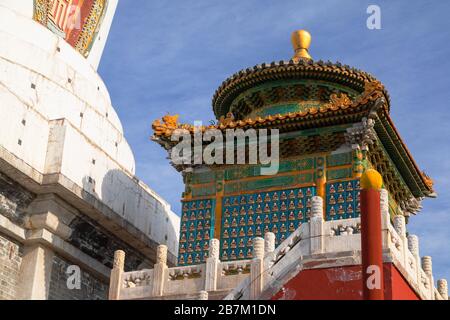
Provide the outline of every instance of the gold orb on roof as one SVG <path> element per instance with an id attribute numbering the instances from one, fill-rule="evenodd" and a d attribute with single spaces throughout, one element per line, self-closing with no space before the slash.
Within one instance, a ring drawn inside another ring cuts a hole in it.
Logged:
<path id="1" fill-rule="evenodd" d="M 297 30 L 292 33 L 291 37 L 291 41 L 295 52 L 293 57 L 292 59 L 297 62 L 301 59 L 312 60 L 312 58 L 309 54 L 308 50 L 311 43 L 311 36 L 309 32 L 305 30 Z"/>

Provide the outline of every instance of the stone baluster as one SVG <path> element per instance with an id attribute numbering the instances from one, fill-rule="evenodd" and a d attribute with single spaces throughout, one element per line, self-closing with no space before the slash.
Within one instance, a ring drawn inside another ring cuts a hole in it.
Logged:
<path id="1" fill-rule="evenodd" d="M 407 262 L 406 248 L 408 248 L 408 240 L 406 236 L 406 228 L 405 217 L 402 215 L 396 215 L 393 220 L 394 228 L 399 236 L 400 237 L 401 245 L 402 260 L 401 262 L 404 266 L 408 263 Z"/>
<path id="2" fill-rule="evenodd" d="M 433 299 L 434 299 L 434 281 L 432 271 L 432 258 L 429 256 L 425 256 L 423 257 L 422 258 L 422 268 L 427 276 L 428 278 L 428 282 L 430 298 Z"/>
<path id="3" fill-rule="evenodd" d="M 408 238 L 408 248 L 413 255 L 419 257 L 419 239 L 417 235 L 409 235 Z"/>
<path id="4" fill-rule="evenodd" d="M 263 268 L 263 264 L 265 249 L 265 240 L 259 237 L 253 238 L 253 258 L 251 263 L 250 280 L 250 294 L 249 296 L 251 300 L 255 300 L 259 298 L 262 292 L 264 283 Z"/>
<path id="5" fill-rule="evenodd" d="M 403 215 L 396 215 L 394 218 L 394 228 L 400 237 L 406 237 L 406 230 L 405 223 L 405 219 Z"/>
<path id="6" fill-rule="evenodd" d="M 271 232 L 267 232 L 264 236 L 265 245 L 264 268 L 266 270 L 271 266 L 275 256 L 274 254 L 275 248 L 275 234 Z"/>
<path id="7" fill-rule="evenodd" d="M 418 236 L 414 235 L 409 235 L 408 238 L 408 248 L 414 257 L 415 261 L 416 269 L 416 280 L 418 284 L 420 283 L 421 279 L 420 271 L 421 267 L 419 251 L 419 240 Z"/>
<path id="8" fill-rule="evenodd" d="M 381 221 L 382 243 L 383 248 L 388 248 L 389 246 L 389 235 L 388 228 L 391 223 L 390 219 L 389 206 L 389 194 L 387 190 L 385 189 L 380 189 L 380 201 Z"/>
<path id="9" fill-rule="evenodd" d="M 156 258 L 156 262 L 154 266 L 152 292 L 152 296 L 163 296 L 164 286 L 168 270 L 167 263 L 167 249 L 168 249 L 166 245 L 159 245 L 157 248 Z"/>
<path id="10" fill-rule="evenodd" d="M 264 245 L 265 255 L 266 255 L 274 251 L 275 249 L 275 234 L 271 232 L 267 232 L 264 236 L 265 246 Z"/>
<path id="11" fill-rule="evenodd" d="M 324 234 L 323 230 L 324 226 L 323 211 L 323 199 L 318 196 L 314 196 L 312 199 L 311 217 L 309 222 L 310 226 L 310 248 L 311 254 L 323 253 L 323 234 Z"/>
<path id="12" fill-rule="evenodd" d="M 264 258 L 265 250 L 265 241 L 263 238 L 257 237 L 253 239 L 253 258 L 256 259 L 262 259 Z"/>
<path id="13" fill-rule="evenodd" d="M 199 296 L 199 300 L 208 300 L 209 298 L 208 292 L 204 290 L 202 290 L 201 292 L 200 290 Z"/>
<path id="14" fill-rule="evenodd" d="M 432 258 L 429 256 L 425 256 L 423 257 L 422 258 L 422 268 L 425 272 L 427 275 L 431 276 L 432 274 Z"/>
<path id="15" fill-rule="evenodd" d="M 448 287 L 447 280 L 445 279 L 441 279 L 437 281 L 437 289 L 440 294 L 444 300 L 448 300 Z"/>
<path id="16" fill-rule="evenodd" d="M 380 205 L 382 221 L 382 230 L 387 230 L 390 223 L 389 204 L 389 194 L 387 190 L 385 189 L 381 189 L 380 192 Z"/>
<path id="17" fill-rule="evenodd" d="M 217 239 L 211 239 L 209 246 L 209 253 L 208 257 L 206 261 L 205 280 L 205 291 L 215 291 L 217 288 L 217 282 L 218 278 L 220 261 L 219 259 L 220 241 Z"/>
<path id="18" fill-rule="evenodd" d="M 125 252 L 121 250 L 117 250 L 114 254 L 113 269 L 112 267 L 110 278 L 109 295 L 109 300 L 120 300 L 120 292 L 123 286 L 122 277 L 124 270 Z"/>

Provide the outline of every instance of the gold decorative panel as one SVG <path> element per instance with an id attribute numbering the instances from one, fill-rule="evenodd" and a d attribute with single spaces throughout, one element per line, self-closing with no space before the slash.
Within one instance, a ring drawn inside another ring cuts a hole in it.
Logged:
<path id="1" fill-rule="evenodd" d="M 84 56 L 87 57 L 100 27 L 107 5 L 107 0 L 34 0 L 34 20 L 35 20 L 62 38 Z"/>

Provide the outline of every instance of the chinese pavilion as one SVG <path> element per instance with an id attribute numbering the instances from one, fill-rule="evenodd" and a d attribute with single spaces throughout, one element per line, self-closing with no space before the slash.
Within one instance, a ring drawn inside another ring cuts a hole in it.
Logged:
<path id="1" fill-rule="evenodd" d="M 291 35 L 296 55 L 290 60 L 258 65 L 238 72 L 223 82 L 213 97 L 213 110 L 219 121 L 214 127 L 221 130 L 232 128 L 278 128 L 280 132 L 280 172 L 274 176 L 261 176 L 259 165 L 185 166 L 176 167 L 183 172 L 186 187 L 182 201 L 181 226 L 178 264 L 183 265 L 204 262 L 207 256 L 209 239 L 216 238 L 221 240 L 220 260 L 248 259 L 252 254 L 252 238 L 270 231 L 276 235 L 276 244 L 280 243 L 303 222 L 309 219 L 311 212 L 311 200 L 316 194 L 324 199 L 325 220 L 345 219 L 359 216 L 359 177 L 366 168 L 374 168 L 382 173 L 388 191 L 391 196 L 389 205 L 391 216 L 401 214 L 407 216 L 418 212 L 423 197 L 434 196 L 431 180 L 419 169 L 399 135 L 389 115 L 390 105 L 388 93 L 381 83 L 368 73 L 337 63 L 313 61 L 308 52 L 310 35 L 303 30 Z M 162 122 L 156 121 L 153 125 L 155 132 L 154 140 L 169 150 L 176 142 L 170 141 L 170 136 L 175 128 L 194 130 L 193 126 L 168 122 L 167 117 Z"/>
<path id="2" fill-rule="evenodd" d="M 435 197 L 432 180 L 418 167 L 399 134 L 390 116 L 390 98 L 383 84 L 370 74 L 343 64 L 312 60 L 308 52 L 311 36 L 302 29 L 291 34 L 295 53 L 291 60 L 261 64 L 239 71 L 224 81 L 215 93 L 211 104 L 218 123 L 201 127 L 178 123 L 178 116 L 167 116 L 153 122 L 154 140 L 170 152 L 178 142 L 170 140 L 175 129 L 186 129 L 194 136 L 195 130 L 258 129 L 279 129 L 279 172 L 273 176 L 261 175 L 262 165 L 207 165 L 173 164 L 183 174 L 185 189 L 183 193 L 179 245 L 178 268 L 165 268 L 164 248 L 160 247 L 160 258 L 154 270 L 121 273 L 124 256 L 118 252 L 116 272 L 121 275 L 122 283 L 113 285 L 113 299 L 152 298 L 195 298 L 200 289 L 200 298 L 253 299 L 273 299 L 332 298 L 361 299 L 361 267 L 360 180 L 365 170 L 374 169 L 381 174 L 383 185 L 381 207 L 383 222 L 383 260 L 385 295 L 388 299 L 446 299 L 446 281 L 441 279 L 436 290 L 433 283 L 430 257 L 418 258 L 418 238 L 412 235 L 407 238 L 405 224 L 410 216 L 419 212 L 424 197 Z M 138 290 L 137 286 L 148 286 L 150 291 Z"/>

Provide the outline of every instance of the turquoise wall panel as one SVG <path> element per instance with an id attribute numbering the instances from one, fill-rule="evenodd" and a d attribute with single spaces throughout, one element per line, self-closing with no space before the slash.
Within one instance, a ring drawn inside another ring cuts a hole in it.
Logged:
<path id="1" fill-rule="evenodd" d="M 328 183 L 326 187 L 326 220 L 335 220 L 353 218 L 360 216 L 360 185 L 359 180 L 353 180 L 349 181 Z"/>
<path id="2" fill-rule="evenodd" d="M 179 248 L 178 261 L 178 265 L 182 266 L 185 265 L 204 263 L 208 255 L 209 245 L 209 240 L 213 237 L 215 216 L 214 212 L 215 204 L 215 199 L 205 199 L 203 200 L 199 200 L 183 202 L 181 219 Z"/>
<path id="3" fill-rule="evenodd" d="M 254 193 L 243 195 L 224 197 L 221 227 L 220 250 L 221 261 L 245 259 L 252 259 L 252 239 L 256 237 L 264 237 L 265 232 L 273 232 L 276 237 L 276 246 L 285 240 L 292 232 L 296 230 L 301 223 L 308 221 L 311 213 L 311 201 L 316 192 L 315 187 L 307 187 L 303 188 L 297 188 L 275 191 Z"/>

